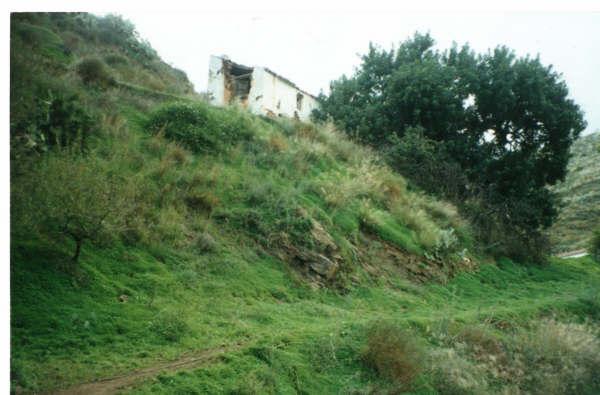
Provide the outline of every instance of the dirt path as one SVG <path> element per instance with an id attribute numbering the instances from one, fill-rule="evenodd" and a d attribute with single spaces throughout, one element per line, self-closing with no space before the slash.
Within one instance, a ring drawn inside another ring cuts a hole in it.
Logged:
<path id="1" fill-rule="evenodd" d="M 581 249 L 579 250 L 565 252 L 557 254 L 557 257 L 564 259 L 582 257 L 588 255 L 588 253 L 585 249 Z"/>
<path id="2" fill-rule="evenodd" d="M 215 360 L 224 354 L 241 348 L 243 344 L 237 344 L 230 346 L 226 346 L 205 350 L 194 354 L 188 355 L 176 360 L 159 364 L 122 375 L 103 379 L 96 381 L 82 384 L 63 390 L 51 392 L 52 394 L 65 395 L 100 395 L 115 394 L 120 390 L 157 375 L 164 372 L 169 372 L 193 369 Z"/>

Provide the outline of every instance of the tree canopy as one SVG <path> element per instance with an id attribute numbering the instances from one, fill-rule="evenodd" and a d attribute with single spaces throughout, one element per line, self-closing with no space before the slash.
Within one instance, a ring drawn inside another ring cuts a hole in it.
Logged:
<path id="1" fill-rule="evenodd" d="M 401 43 L 396 49 L 386 50 L 371 45 L 360 66 L 351 77 L 344 76 L 332 82 L 329 96 L 321 95 L 322 108 L 314 114 L 317 119 L 331 118 L 346 131 L 363 141 L 387 152 L 404 152 L 393 147 L 409 137 L 414 145 L 414 135 L 407 137 L 407 131 L 419 129 L 423 137 L 440 147 L 434 151 L 443 153 L 439 159 L 461 167 L 469 184 L 452 190 L 462 191 L 462 195 L 453 197 L 462 201 L 468 197 L 481 196 L 498 219 L 524 235 L 550 225 L 556 214 L 556 198 L 545 188 L 564 178 L 571 144 L 586 126 L 581 108 L 570 98 L 566 82 L 552 67 L 543 65 L 538 57 L 520 57 L 503 45 L 478 55 L 468 45 L 456 46 L 444 51 L 436 50 L 431 35 L 416 33 L 413 37 Z M 392 155 L 392 162 L 408 163 L 407 159 Z M 421 185 L 425 189 L 435 191 L 435 185 Z M 437 182 L 421 175 L 418 179 L 427 179 L 430 184 Z M 438 172 L 441 178 L 445 172 Z"/>

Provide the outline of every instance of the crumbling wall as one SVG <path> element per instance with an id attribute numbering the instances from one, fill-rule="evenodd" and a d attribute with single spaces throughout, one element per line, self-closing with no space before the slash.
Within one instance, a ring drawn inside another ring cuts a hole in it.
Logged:
<path id="1" fill-rule="evenodd" d="M 318 103 L 315 97 L 303 91 L 290 81 L 266 68 L 260 67 L 248 67 L 217 56 L 211 56 L 209 67 L 209 80 L 208 89 L 211 99 L 211 103 L 217 105 L 227 105 L 237 103 L 254 113 L 264 115 L 294 117 L 303 120 L 308 120 L 313 109 L 318 108 Z"/>
<path id="2" fill-rule="evenodd" d="M 251 97 L 254 101 L 251 100 L 251 107 L 254 112 L 265 114 L 272 114 L 279 116 L 295 117 L 304 120 L 308 120 L 313 109 L 318 107 L 318 103 L 313 96 L 301 90 L 290 82 L 279 76 L 266 68 L 256 67 L 253 74 L 254 82 L 255 87 L 251 93 Z"/>
<path id="3" fill-rule="evenodd" d="M 238 103 L 245 107 L 247 106 L 252 84 L 252 80 L 253 68 L 237 64 L 227 59 L 215 56 L 211 56 L 209 66 L 209 74 L 208 91 L 210 95 L 212 104 L 219 105 L 226 105 Z"/>
<path id="4" fill-rule="evenodd" d="M 209 73 L 208 84 L 207 88 L 210 98 L 211 104 L 218 105 L 225 105 L 225 77 L 223 71 L 223 59 L 219 57 L 215 56 L 211 56 L 209 62 Z"/>

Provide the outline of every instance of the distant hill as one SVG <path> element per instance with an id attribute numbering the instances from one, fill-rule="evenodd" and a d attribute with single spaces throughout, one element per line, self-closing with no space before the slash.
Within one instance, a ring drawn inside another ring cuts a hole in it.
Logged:
<path id="1" fill-rule="evenodd" d="M 590 239 L 593 227 L 600 223 L 600 132 L 596 131 L 595 133 L 579 138 L 572 147 L 573 156 L 568 166 L 568 173 L 565 181 L 556 186 L 555 189 L 563 199 L 563 207 L 560 212 L 558 220 L 549 232 L 554 252 L 577 250 L 586 247 Z"/>

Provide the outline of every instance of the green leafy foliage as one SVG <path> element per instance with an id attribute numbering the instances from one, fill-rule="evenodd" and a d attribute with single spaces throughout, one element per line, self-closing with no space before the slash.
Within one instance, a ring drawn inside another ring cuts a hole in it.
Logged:
<path id="1" fill-rule="evenodd" d="M 149 118 L 145 128 L 151 133 L 163 133 L 166 138 L 176 141 L 195 152 L 206 152 L 225 149 L 240 141 L 250 140 L 254 134 L 253 125 L 248 116 L 240 112 L 230 109 L 219 110 L 210 108 L 207 104 L 199 103 L 177 103 L 167 105 L 155 111 Z"/>
<path id="2" fill-rule="evenodd" d="M 447 150 L 444 144 L 425 136 L 422 127 L 413 128 L 409 127 L 401 138 L 395 135 L 389 136 L 389 143 L 384 150 L 388 163 L 419 187 L 430 193 L 457 201 L 466 195 L 467 178 L 461 166 L 451 155 Z"/>
<path id="3" fill-rule="evenodd" d="M 97 120 L 86 107 L 82 106 L 79 96 L 66 94 L 60 91 L 56 92 L 50 91 L 45 99 L 38 99 L 35 111 L 29 118 L 20 120 L 11 125 L 11 134 L 13 138 L 13 155 L 25 154 L 32 150 L 44 152 L 51 148 L 72 148 L 83 151 L 89 143 L 89 139 L 98 133 Z"/>
<path id="4" fill-rule="evenodd" d="M 434 49 L 434 40 L 428 35 L 416 34 L 396 48 L 388 51 L 371 46 L 360 67 L 351 78 L 345 76 L 331 83 L 331 95 L 321 97 L 322 109 L 314 115 L 319 119 L 330 117 L 348 133 L 390 154 L 388 158 L 424 189 L 461 202 L 467 197 L 485 200 L 485 207 L 493 212 L 493 217 L 479 211 L 481 218 L 488 216 L 490 221 L 500 221 L 508 233 L 519 236 L 503 244 L 498 252 L 519 256 L 519 250 L 531 251 L 542 245 L 540 230 L 549 226 L 557 215 L 555 195 L 546 188 L 564 178 L 569 157 L 569 147 L 586 125 L 580 108 L 569 98 L 566 84 L 552 68 L 542 65 L 539 58 L 519 58 L 507 47 L 498 47 L 488 53 L 477 55 L 466 45 L 441 52 Z M 492 243 L 498 232 L 488 232 L 485 226 L 478 231 L 484 243 Z M 418 168 L 409 164 L 413 158 L 426 165 Z M 451 163 L 445 171 L 435 171 L 446 162 Z M 409 148 L 417 148 L 418 155 L 408 152 Z"/>

